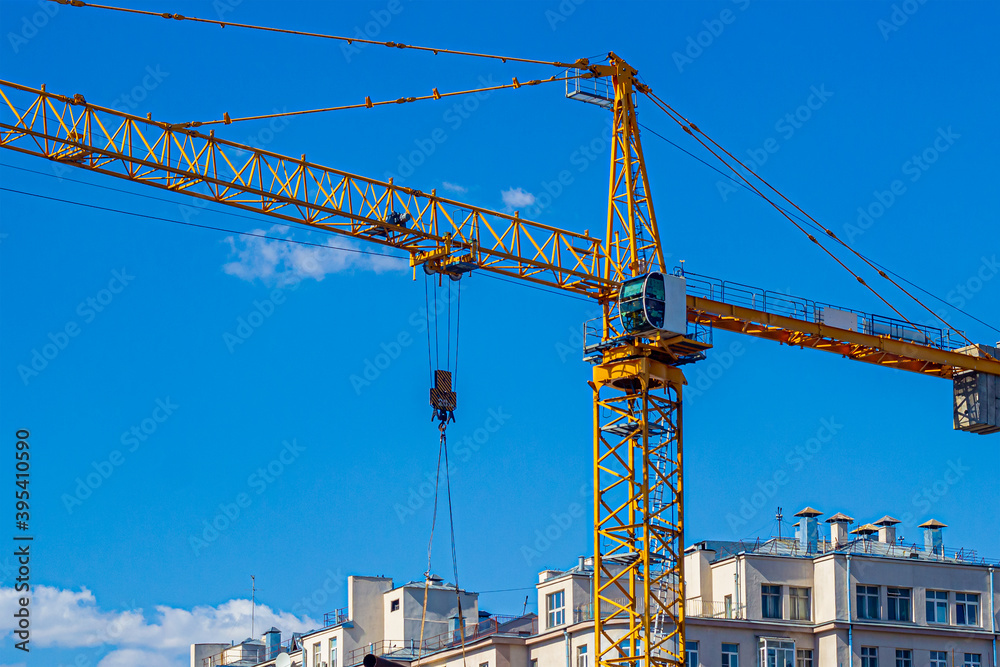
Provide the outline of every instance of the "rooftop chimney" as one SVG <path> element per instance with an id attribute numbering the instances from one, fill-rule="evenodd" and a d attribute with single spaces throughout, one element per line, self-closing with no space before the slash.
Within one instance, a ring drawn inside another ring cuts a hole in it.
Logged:
<path id="1" fill-rule="evenodd" d="M 817 553 L 818 549 L 818 526 L 816 518 L 823 513 L 811 507 L 807 507 L 793 515 L 801 518 L 798 524 L 799 528 L 798 535 L 800 548 L 807 554 Z"/>
<path id="2" fill-rule="evenodd" d="M 943 537 L 942 530 L 946 525 L 934 519 L 930 519 L 918 527 L 924 528 L 925 546 L 925 550 L 928 554 L 939 555 L 943 555 Z"/>
<path id="3" fill-rule="evenodd" d="M 878 538 L 880 542 L 892 545 L 896 543 L 896 532 L 895 525 L 901 522 L 887 514 L 873 524 L 878 527 Z"/>
<path id="4" fill-rule="evenodd" d="M 831 525 L 831 538 L 832 548 L 836 549 L 849 542 L 847 529 L 848 525 L 853 523 L 854 519 L 842 513 L 838 512 L 825 521 Z"/>

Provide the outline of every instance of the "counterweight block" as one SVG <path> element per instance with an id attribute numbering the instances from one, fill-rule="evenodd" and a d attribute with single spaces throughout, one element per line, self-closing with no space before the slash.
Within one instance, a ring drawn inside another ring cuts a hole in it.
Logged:
<path id="1" fill-rule="evenodd" d="M 969 370 L 955 373 L 953 377 L 954 397 L 954 429 L 981 434 L 1000 433 L 1000 376 Z M 994 358 L 1000 358 L 1000 348 L 983 345 L 973 345 L 954 351 L 972 356 L 980 357 L 984 351 Z"/>

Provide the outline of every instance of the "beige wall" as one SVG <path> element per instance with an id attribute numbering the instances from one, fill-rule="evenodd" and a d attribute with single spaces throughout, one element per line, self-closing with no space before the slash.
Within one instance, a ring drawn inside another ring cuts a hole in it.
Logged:
<path id="1" fill-rule="evenodd" d="M 907 649 L 912 651 L 913 663 L 914 667 L 923 667 L 929 664 L 930 651 L 946 651 L 948 655 L 948 666 L 961 667 L 965 652 L 981 654 L 981 664 L 985 667 L 992 666 L 992 643 L 988 637 L 974 638 L 965 633 L 945 632 L 930 634 L 923 632 L 894 632 L 879 628 L 874 628 L 855 625 L 853 635 L 853 645 L 855 666 L 860 667 L 860 651 L 862 646 L 871 646 L 878 647 L 879 665 L 894 665 L 895 649 Z M 955 655 L 955 663 L 952 662 L 953 651 Z"/>
<path id="2" fill-rule="evenodd" d="M 190 667 L 203 667 L 203 663 L 204 659 L 220 654 L 225 649 L 230 647 L 231 643 L 206 643 L 204 644 L 191 644 L 190 649 Z"/>
<path id="3" fill-rule="evenodd" d="M 380 641 L 385 638 L 384 625 L 383 593 L 392 588 L 392 579 L 383 577 L 348 576 L 348 612 L 352 627 L 345 629 L 342 635 L 340 661 L 342 665 L 345 655 L 360 646 Z M 313 667 L 311 664 L 303 667 Z"/>
<path id="4" fill-rule="evenodd" d="M 814 578 L 813 605 L 816 622 L 824 622 L 847 619 L 846 558 L 826 556 L 814 561 Z"/>
<path id="5" fill-rule="evenodd" d="M 591 599 L 591 576 L 578 573 L 560 573 L 550 572 L 551 578 L 537 585 L 539 627 L 540 631 L 548 630 L 548 619 L 546 597 L 551 594 L 561 590 L 565 592 L 565 606 L 564 625 L 570 625 L 574 623 L 574 611 L 580 606 L 589 604 Z"/>
<path id="6" fill-rule="evenodd" d="M 778 637 L 787 637 L 795 641 L 797 649 L 813 649 L 816 657 L 816 641 L 811 628 L 794 628 L 792 632 L 780 624 L 767 625 L 743 621 L 696 619 L 688 619 L 686 642 L 698 642 L 699 664 L 703 667 L 721 667 L 721 651 L 723 643 L 734 643 L 739 645 L 739 664 L 743 667 L 752 667 L 757 666 L 758 636 Z M 814 667 L 818 667 L 814 661 Z"/>

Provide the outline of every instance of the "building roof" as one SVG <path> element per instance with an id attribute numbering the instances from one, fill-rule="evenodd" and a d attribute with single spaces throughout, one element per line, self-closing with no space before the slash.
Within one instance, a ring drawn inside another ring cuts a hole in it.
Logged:
<path id="1" fill-rule="evenodd" d="M 430 584 L 426 586 L 431 590 L 441 590 L 456 591 L 456 585 L 448 583 L 441 580 L 432 578 Z M 423 589 L 426 584 L 424 580 L 413 580 L 390 590 L 398 590 L 402 588 L 418 588 Z M 476 595 L 478 594 L 461 588 L 461 592 L 470 595 Z"/>
<path id="2" fill-rule="evenodd" d="M 918 527 L 923 528 L 927 528 L 934 529 L 947 527 L 947 525 L 940 522 L 935 519 L 930 519 Z"/>
<path id="3" fill-rule="evenodd" d="M 837 512 L 825 521 L 827 523 L 838 523 L 845 522 L 849 524 L 854 523 L 854 518 L 840 512 Z"/>
<path id="4" fill-rule="evenodd" d="M 888 515 L 884 515 L 883 517 L 874 522 L 874 526 L 890 526 L 901 523 L 901 521 L 892 517 Z"/>
<path id="5" fill-rule="evenodd" d="M 793 516 L 802 517 L 812 517 L 819 516 L 824 513 L 814 508 L 808 506 L 798 512 Z"/>
<path id="6" fill-rule="evenodd" d="M 850 532 L 853 534 L 865 535 L 874 533 L 878 531 L 878 527 L 870 523 L 864 524 Z"/>
<path id="7" fill-rule="evenodd" d="M 693 544 L 688 550 L 700 550 L 716 552 L 709 560 L 716 562 L 741 554 L 785 556 L 804 558 L 815 558 L 834 553 L 862 555 L 880 557 L 916 559 L 967 564 L 989 564 L 989 562 L 973 552 L 967 553 L 956 552 L 952 555 L 930 554 L 920 546 L 913 544 L 891 544 L 863 537 L 859 537 L 839 545 L 835 548 L 829 539 L 819 539 L 816 552 L 810 553 L 804 549 L 798 540 L 790 538 L 776 538 L 736 541 L 704 541 Z"/>

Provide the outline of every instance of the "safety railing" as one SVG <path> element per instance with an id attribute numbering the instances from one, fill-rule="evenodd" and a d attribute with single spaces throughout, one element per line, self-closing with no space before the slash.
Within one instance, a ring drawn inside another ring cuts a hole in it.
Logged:
<path id="1" fill-rule="evenodd" d="M 925 545 L 917 542 L 900 542 L 888 543 L 879 541 L 874 534 L 868 537 L 852 537 L 846 542 L 835 546 L 831 540 L 823 538 L 817 541 L 815 552 L 811 553 L 801 545 L 797 539 L 789 538 L 745 538 L 717 551 L 717 557 L 723 558 L 740 553 L 752 553 L 801 557 L 813 557 L 819 554 L 838 552 L 895 558 L 905 558 L 948 561 L 967 564 L 1000 566 L 1000 559 L 984 556 L 975 549 L 963 548 L 938 547 L 936 551 L 929 551 Z"/>
<path id="2" fill-rule="evenodd" d="M 464 638 L 466 643 L 496 634 L 515 634 L 528 635 L 537 634 L 537 617 L 533 614 L 519 617 L 504 615 L 497 615 L 482 620 L 474 626 L 467 626 L 464 632 Z M 461 644 L 463 632 L 454 630 L 431 637 L 424 641 L 423 651 L 433 651 L 456 645 Z"/>
<path id="3" fill-rule="evenodd" d="M 460 645 L 463 640 L 467 643 L 498 634 L 534 635 L 538 633 L 537 616 L 530 614 L 525 616 L 496 615 L 482 620 L 475 625 L 467 625 L 463 631 L 456 629 L 424 639 L 422 644 L 418 639 L 404 640 L 385 640 L 362 645 L 347 653 L 344 666 L 351 667 L 362 663 L 366 654 L 389 658 L 412 659 L 419 654 L 424 654 Z"/>
<path id="4" fill-rule="evenodd" d="M 254 665 L 264 659 L 266 651 L 264 646 L 260 644 L 241 644 L 230 646 L 217 653 L 202 659 L 202 667 L 222 667 L 226 666 L 239 667 Z"/>
<path id="5" fill-rule="evenodd" d="M 609 338 L 605 340 L 604 319 L 602 315 L 583 322 L 583 360 L 592 363 L 599 363 L 602 359 L 602 350 L 614 346 L 616 342 L 629 337 L 618 335 L 614 332 L 609 332 Z M 685 338 L 707 346 L 712 346 L 713 332 L 711 325 L 688 322 Z M 681 361 L 695 361 L 705 358 L 704 353 L 700 349 L 692 351 L 688 358 Z"/>
<path id="6" fill-rule="evenodd" d="M 815 323 L 828 323 L 843 329 L 845 320 L 856 332 L 914 342 L 944 350 L 952 350 L 965 345 L 960 332 L 906 321 L 902 319 L 883 316 L 772 291 L 691 273 L 678 268 L 674 273 L 686 279 L 688 294 L 724 303 Z"/>
<path id="7" fill-rule="evenodd" d="M 710 618 L 739 619 L 745 618 L 745 605 L 735 605 L 730 601 L 721 601 L 705 600 L 698 598 L 687 600 L 685 604 L 685 616 L 689 617 Z"/>
<path id="8" fill-rule="evenodd" d="M 323 627 L 325 628 L 337 625 L 345 622 L 349 620 L 348 615 L 348 607 L 343 607 L 330 612 L 324 613 Z"/>
<path id="9" fill-rule="evenodd" d="M 371 654 L 380 657 L 390 657 L 400 655 L 414 655 L 418 650 L 419 640 L 382 640 L 365 644 L 354 649 L 345 655 L 344 667 L 351 667 L 361 664 L 366 655 Z"/>
<path id="10" fill-rule="evenodd" d="M 690 617 L 717 618 L 743 618 L 745 610 L 743 605 L 737 606 L 729 602 L 708 601 L 699 599 L 690 599 L 685 602 L 685 616 Z M 603 600 L 601 604 L 601 610 L 602 618 L 608 618 L 620 611 L 620 607 L 629 607 L 628 601 L 624 599 L 612 601 Z M 573 619 L 574 623 L 590 621 L 594 618 L 593 603 L 583 603 L 574 609 Z M 637 608 L 642 606 L 641 596 L 636 603 Z"/>
<path id="11" fill-rule="evenodd" d="M 300 637 L 296 635 L 269 648 L 261 644 L 246 644 L 230 646 L 213 655 L 203 658 L 201 667 L 243 667 L 257 664 L 263 660 L 269 660 L 284 652 L 289 653 L 302 647 L 298 644 Z"/>
<path id="12" fill-rule="evenodd" d="M 582 78 L 588 71 L 574 68 L 566 69 L 566 97 L 597 105 L 609 110 L 614 106 L 615 92 L 612 87 L 610 77 Z"/>

